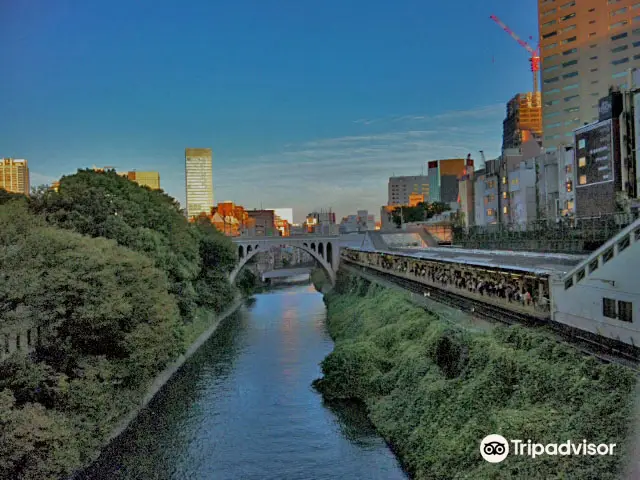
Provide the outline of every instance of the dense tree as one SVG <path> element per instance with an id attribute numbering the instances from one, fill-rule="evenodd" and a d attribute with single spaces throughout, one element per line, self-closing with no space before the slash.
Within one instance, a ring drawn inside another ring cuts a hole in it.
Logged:
<path id="1" fill-rule="evenodd" d="M 182 317 L 186 321 L 193 320 L 198 303 L 207 304 L 197 295 L 203 288 L 195 284 L 213 279 L 205 270 L 213 268 L 220 272 L 230 271 L 235 260 L 235 252 L 231 241 L 218 232 L 210 223 L 208 227 L 201 222 L 195 225 L 189 223 L 175 200 L 162 192 L 140 186 L 118 175 L 114 171 L 100 172 L 89 170 L 79 170 L 76 174 L 61 179 L 58 192 L 44 191 L 32 198 L 31 205 L 34 212 L 43 214 L 49 223 L 93 237 L 99 236 L 115 240 L 118 244 L 144 254 L 153 259 L 156 265 L 167 273 L 170 281 L 169 291 L 177 296 Z M 213 291 L 230 290 L 225 286 L 217 284 L 210 286 Z M 226 281 L 222 275 L 214 275 L 215 281 Z"/>

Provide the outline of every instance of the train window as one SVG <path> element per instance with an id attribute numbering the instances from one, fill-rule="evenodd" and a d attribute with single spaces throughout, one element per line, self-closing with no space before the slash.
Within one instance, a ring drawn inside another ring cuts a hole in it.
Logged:
<path id="1" fill-rule="evenodd" d="M 572 277 L 565 281 L 565 290 L 568 289 L 573 286 L 573 277 Z"/>
<path id="2" fill-rule="evenodd" d="M 589 271 L 590 273 L 593 272 L 598 269 L 599 264 L 598 259 L 599 258 L 595 258 L 589 265 Z"/>
<path id="3" fill-rule="evenodd" d="M 582 269 L 577 273 L 576 277 L 576 281 L 578 282 L 582 280 L 585 276 L 585 271 L 586 270 Z"/>
<path id="4" fill-rule="evenodd" d="M 616 301 L 613 299 L 607 298 L 603 298 L 603 316 L 607 317 L 608 318 L 617 318 L 616 311 Z"/>
<path id="5" fill-rule="evenodd" d="M 618 248 L 619 252 L 620 252 L 627 248 L 630 244 L 630 237 L 628 234 L 625 238 L 618 243 Z"/>
<path id="6" fill-rule="evenodd" d="M 628 322 L 632 322 L 632 313 L 633 311 L 632 302 L 618 301 L 618 319 L 622 321 Z"/>
<path id="7" fill-rule="evenodd" d="M 606 252 L 605 251 L 602 257 L 603 259 L 603 264 L 609 261 L 613 256 L 613 248 L 609 248 Z"/>

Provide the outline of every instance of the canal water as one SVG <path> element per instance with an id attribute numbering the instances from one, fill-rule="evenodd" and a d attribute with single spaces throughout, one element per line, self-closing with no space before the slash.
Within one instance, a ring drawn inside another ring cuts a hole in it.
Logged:
<path id="1" fill-rule="evenodd" d="M 321 375 L 319 364 L 332 349 L 333 344 L 326 330 L 326 311 L 320 294 L 310 285 L 290 287 L 255 296 L 254 300 L 224 321 L 213 336 L 183 367 L 123 434 L 104 450 L 100 458 L 81 478 L 88 479 L 176 479 L 265 480 L 378 479 L 391 480 L 408 478 L 385 443 L 374 431 L 361 408 L 351 405 L 326 405 L 310 383 Z"/>

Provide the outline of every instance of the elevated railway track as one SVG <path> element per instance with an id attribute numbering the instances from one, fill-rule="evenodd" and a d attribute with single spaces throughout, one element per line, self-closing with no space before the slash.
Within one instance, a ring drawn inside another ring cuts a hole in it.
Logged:
<path id="1" fill-rule="evenodd" d="M 426 295 L 432 300 L 492 322 L 507 325 L 524 325 L 530 327 L 547 327 L 555 337 L 557 342 L 570 344 L 583 353 L 593 357 L 604 363 L 617 363 L 636 370 L 640 373 L 640 352 L 638 348 L 617 342 L 565 325 L 555 322 L 549 318 L 543 318 L 529 314 L 519 312 L 497 305 L 454 293 L 448 290 L 375 269 L 343 257 L 341 261 L 353 271 L 362 271 L 369 275 L 395 284 L 410 292 L 420 295 Z"/>

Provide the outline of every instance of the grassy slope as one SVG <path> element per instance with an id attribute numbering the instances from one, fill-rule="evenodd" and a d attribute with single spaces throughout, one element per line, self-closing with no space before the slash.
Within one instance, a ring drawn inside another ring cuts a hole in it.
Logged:
<path id="1" fill-rule="evenodd" d="M 546 336 L 519 328 L 499 328 L 489 333 L 472 333 L 435 319 L 410 303 L 403 294 L 368 283 L 361 279 L 341 274 L 335 289 L 325 297 L 328 306 L 330 331 L 336 342 L 335 350 L 323 361 L 324 377 L 314 384 L 328 398 L 357 399 L 366 403 L 375 426 L 393 447 L 415 478 L 528 478 L 615 479 L 621 467 L 635 376 L 631 371 L 615 365 L 602 365 L 550 340 Z M 619 454 L 609 457 L 509 457 L 500 464 L 488 464 L 479 454 L 479 440 L 491 433 L 498 433 L 509 439 L 531 440 L 538 443 L 560 443 L 570 439 L 575 442 L 618 443 Z"/>

